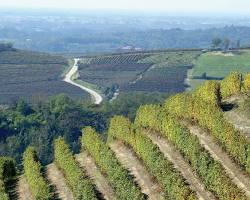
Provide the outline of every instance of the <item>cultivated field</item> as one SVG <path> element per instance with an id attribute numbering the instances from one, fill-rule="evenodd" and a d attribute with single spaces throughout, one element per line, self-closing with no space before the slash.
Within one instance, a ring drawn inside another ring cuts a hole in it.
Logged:
<path id="1" fill-rule="evenodd" d="M 184 91 L 186 87 L 184 81 L 187 75 L 187 69 L 192 68 L 194 60 L 202 53 L 199 51 L 191 51 L 170 51 L 154 53 L 142 53 L 120 54 L 88 57 L 82 59 L 79 65 L 79 79 L 89 83 L 95 85 L 97 89 L 102 91 L 106 95 L 110 92 L 119 89 L 120 92 L 136 91 L 153 92 L 157 92 L 174 93 Z"/>
<path id="2" fill-rule="evenodd" d="M 43 100 L 49 96 L 54 95 L 61 93 L 64 93 L 74 97 L 81 97 L 85 98 L 88 96 L 83 91 L 62 81 L 62 73 L 68 66 L 67 60 L 61 57 L 45 54 L 25 51 L 17 50 L 7 51 L 0 52 L 0 104 L 10 104 L 16 101 L 20 98 L 26 99 L 29 102 L 35 99 Z"/>

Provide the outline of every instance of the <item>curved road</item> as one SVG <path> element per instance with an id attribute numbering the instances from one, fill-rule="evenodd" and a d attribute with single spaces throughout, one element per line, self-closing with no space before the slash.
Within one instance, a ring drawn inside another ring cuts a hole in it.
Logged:
<path id="1" fill-rule="evenodd" d="M 67 74 L 66 74 L 64 79 L 62 80 L 64 81 L 80 88 L 90 94 L 93 99 L 94 99 L 94 103 L 98 105 L 101 104 L 101 103 L 103 100 L 102 96 L 93 90 L 84 86 L 81 85 L 73 81 L 71 78 L 78 70 L 78 62 L 80 59 L 75 58 L 74 60 L 74 64 L 73 66 Z"/>

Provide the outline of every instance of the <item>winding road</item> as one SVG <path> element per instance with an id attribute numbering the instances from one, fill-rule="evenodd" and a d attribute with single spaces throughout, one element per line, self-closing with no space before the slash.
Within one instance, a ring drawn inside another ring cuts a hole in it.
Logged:
<path id="1" fill-rule="evenodd" d="M 63 80 L 64 81 L 68 83 L 78 87 L 90 94 L 93 99 L 95 104 L 97 105 L 101 104 L 103 100 L 102 96 L 95 91 L 91 89 L 77 83 L 72 80 L 72 76 L 78 71 L 78 61 L 81 59 L 75 58 L 74 60 L 74 64 L 72 68 L 70 70 L 65 76 Z"/>

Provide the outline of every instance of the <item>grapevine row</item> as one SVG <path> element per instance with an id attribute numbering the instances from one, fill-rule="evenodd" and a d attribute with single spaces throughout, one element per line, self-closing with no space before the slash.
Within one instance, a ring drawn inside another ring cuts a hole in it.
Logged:
<path id="1" fill-rule="evenodd" d="M 197 122 L 200 126 L 208 130 L 213 136 L 233 159 L 240 165 L 250 174 L 250 144 L 248 140 L 231 124 L 224 118 L 224 115 L 220 107 L 221 96 L 228 96 L 230 90 L 235 92 L 230 92 L 230 96 L 241 91 L 240 90 L 239 84 L 234 84 L 238 78 L 235 74 L 228 76 L 224 81 L 228 80 L 228 84 L 227 84 L 230 89 L 220 88 L 220 84 L 218 82 L 210 81 L 207 82 L 198 88 L 194 93 L 190 94 L 179 94 L 167 100 L 165 104 L 165 109 L 179 118 L 183 118 Z M 246 81 L 244 86 L 247 87 Z M 234 85 L 238 85 L 237 87 Z"/>
<path id="2" fill-rule="evenodd" d="M 16 174 L 15 164 L 13 159 L 5 157 L 0 157 L 0 199 L 3 200 L 9 200 L 9 196 L 6 191 L 5 184 L 9 179 L 13 178 Z"/>
<path id="3" fill-rule="evenodd" d="M 139 108 L 136 118 L 135 122 L 137 126 L 141 127 L 154 129 L 158 131 L 171 142 L 172 142 L 190 164 L 193 169 L 197 174 L 200 178 L 208 190 L 212 192 L 220 199 L 246 199 L 243 193 L 232 182 L 221 165 L 220 163 L 216 162 L 204 148 L 200 144 L 197 138 L 189 132 L 189 130 L 182 126 L 174 116 L 168 114 L 161 106 L 153 105 L 147 105 Z"/>
<path id="4" fill-rule="evenodd" d="M 61 138 L 56 139 L 54 145 L 54 150 L 55 162 L 56 164 L 63 172 L 67 183 L 71 189 L 75 198 L 79 200 L 97 200 L 96 192 L 94 187 L 90 181 L 86 176 L 75 160 L 73 155 L 69 147 L 65 142 L 63 138 L 59 137 Z"/>
<path id="5" fill-rule="evenodd" d="M 119 163 L 113 152 L 109 148 L 105 143 L 103 143 L 97 133 L 92 128 L 88 127 L 83 130 L 82 147 L 85 148 L 94 159 L 97 165 L 100 169 L 103 174 L 105 174 L 110 183 L 113 188 L 118 199 L 125 200 L 141 200 L 146 199 L 146 196 L 142 194 L 139 187 L 133 182 L 133 178 L 128 171 L 123 168 Z"/>
<path id="6" fill-rule="evenodd" d="M 38 160 L 37 154 L 33 147 L 28 147 L 24 153 L 23 158 L 24 173 L 28 183 L 34 199 L 39 200 L 44 199 L 42 200 L 47 200 L 51 199 L 52 196 L 49 185 L 46 181 L 42 175 L 42 168 L 40 163 Z"/>
<path id="7" fill-rule="evenodd" d="M 129 120 L 125 118 L 120 116 L 115 116 L 117 117 L 112 118 L 108 134 L 109 134 L 109 139 L 112 140 L 112 138 L 118 139 L 123 141 L 131 147 L 134 148 L 133 149 L 140 159 L 142 159 L 146 167 L 149 171 L 163 187 L 165 193 L 169 199 L 189 199 L 189 200 L 193 199 L 197 199 L 195 194 L 189 187 L 185 182 L 181 175 L 175 170 L 173 166 L 164 156 L 156 145 L 152 143 L 150 139 L 140 133 L 140 128 L 134 131 Z"/>

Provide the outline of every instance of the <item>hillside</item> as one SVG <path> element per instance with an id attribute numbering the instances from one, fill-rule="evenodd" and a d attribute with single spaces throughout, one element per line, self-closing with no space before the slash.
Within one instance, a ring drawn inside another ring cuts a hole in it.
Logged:
<path id="1" fill-rule="evenodd" d="M 25 195 L 32 199 L 94 199 L 120 199 L 129 200 L 134 199 L 138 200 L 151 199 L 155 200 L 162 199 L 190 200 L 201 199 L 245 200 L 250 199 L 250 142 L 246 134 L 230 120 L 226 117 L 227 113 L 235 109 L 239 111 L 242 106 L 249 105 L 250 83 L 250 75 L 244 75 L 237 73 L 231 73 L 221 81 L 207 81 L 192 92 L 179 93 L 165 100 L 163 104 L 142 105 L 137 111 L 136 117 L 133 122 L 123 116 L 114 116 L 110 121 L 108 130 L 105 137 L 89 126 L 84 128 L 80 139 L 81 153 L 74 156 L 71 148 L 63 137 L 58 137 L 54 142 L 54 158 L 53 163 L 47 166 L 42 166 L 37 155 L 36 147 L 28 147 L 23 154 L 23 174 L 16 172 L 13 159 L 1 157 L 0 162 L 0 197 L 4 200 L 13 199 L 13 195 L 18 199 L 25 199 Z M 248 110 L 242 115 L 245 119 L 250 120 Z"/>
<path id="2" fill-rule="evenodd" d="M 89 87 L 106 96 L 108 99 L 113 97 L 114 93 L 139 92 L 144 92 L 148 93 L 157 92 L 170 94 L 185 91 L 187 86 L 184 82 L 187 76 L 187 70 L 192 68 L 194 60 L 202 53 L 200 50 L 168 50 L 164 51 L 146 52 L 103 55 L 84 57 L 80 60 L 79 67 L 79 73 L 76 78 L 78 82 Z"/>
<path id="3" fill-rule="evenodd" d="M 37 102 L 42 101 L 47 99 L 47 97 L 62 93 L 68 94 L 73 97 L 78 97 L 85 98 L 89 97 L 83 91 L 73 86 L 62 81 L 62 75 L 65 69 L 68 68 L 68 64 L 67 60 L 62 57 L 49 55 L 49 54 L 33 52 L 21 50 L 13 49 L 9 49 L 11 50 L 0 51 L 0 104 L 13 104 L 18 101 L 19 98 L 25 99 L 29 102 Z"/>

